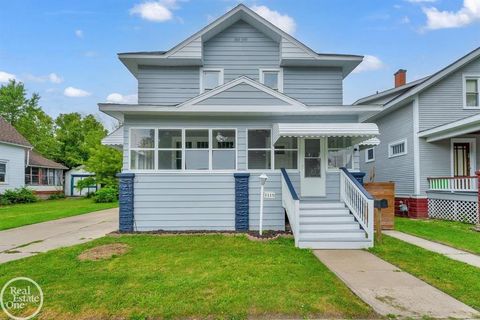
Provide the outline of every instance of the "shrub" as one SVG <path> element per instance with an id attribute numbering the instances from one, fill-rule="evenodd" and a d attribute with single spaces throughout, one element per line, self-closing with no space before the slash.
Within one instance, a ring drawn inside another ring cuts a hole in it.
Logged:
<path id="1" fill-rule="evenodd" d="M 110 187 L 106 187 L 101 189 L 96 192 L 94 197 L 94 201 L 98 203 L 102 203 L 113 202 L 117 201 L 118 197 L 118 193 L 117 189 Z"/>
<path id="2" fill-rule="evenodd" d="M 11 189 L 5 190 L 5 191 L 3 195 L 1 195 L 2 201 L 2 202 L 10 204 L 29 203 L 37 202 L 38 200 L 37 196 L 34 194 L 33 190 L 24 187 L 22 188 Z"/>
<path id="3" fill-rule="evenodd" d="M 61 192 L 57 192 L 59 193 L 54 193 L 49 196 L 48 199 L 49 200 L 54 200 L 63 199 L 65 198 L 65 194 Z"/>

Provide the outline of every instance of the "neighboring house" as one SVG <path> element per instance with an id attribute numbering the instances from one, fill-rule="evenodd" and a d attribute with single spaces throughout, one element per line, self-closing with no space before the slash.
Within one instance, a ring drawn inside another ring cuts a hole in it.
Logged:
<path id="1" fill-rule="evenodd" d="M 28 186 L 27 187 L 34 190 L 39 197 L 48 197 L 51 193 L 63 192 L 63 171 L 69 168 L 45 158 L 32 149 L 32 145 L 11 125 L 0 116 L 0 194 L 6 190 Z"/>
<path id="2" fill-rule="evenodd" d="M 85 196 L 89 193 L 95 192 L 101 187 L 98 185 L 93 185 L 86 188 L 81 189 L 81 190 L 77 188 L 78 182 L 86 178 L 90 177 L 94 177 L 95 174 L 87 171 L 84 165 L 83 165 L 73 168 L 65 173 L 65 196 Z"/>
<path id="3" fill-rule="evenodd" d="M 260 174 L 266 173 L 263 229 L 286 230 L 285 208 L 298 246 L 314 248 L 361 248 L 373 245 L 373 201 L 347 170 L 359 170 L 358 145 L 380 134 L 374 123 L 359 123 L 359 117 L 379 111 L 378 107 L 343 106 L 343 80 L 362 60 L 362 56 L 317 53 L 270 23 L 243 5 L 239 5 L 169 51 L 120 53 L 119 58 L 138 81 L 138 104 L 99 104 L 100 110 L 120 121 L 124 125 L 103 141 L 107 145 L 123 145 L 123 168 L 120 177 L 120 231 L 179 230 L 259 230 Z"/>
<path id="4" fill-rule="evenodd" d="M 400 70 L 395 75 L 395 88 L 358 100 L 355 105 L 382 104 L 383 110 L 373 116 L 363 118 L 364 121 L 377 123 L 381 132 L 380 144 L 361 153 L 361 169 L 367 173 L 366 180 L 385 181 L 394 181 L 396 185 L 396 207 L 401 201 L 409 206 L 409 214 L 414 217 L 433 217 L 475 222 L 477 213 L 477 191 L 478 187 L 475 172 L 480 161 L 480 111 L 479 90 L 480 86 L 480 47 L 431 76 L 406 84 L 406 70 Z"/>

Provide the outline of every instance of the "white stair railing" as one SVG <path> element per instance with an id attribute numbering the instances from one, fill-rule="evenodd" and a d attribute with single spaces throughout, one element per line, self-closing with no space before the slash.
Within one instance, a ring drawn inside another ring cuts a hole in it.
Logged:
<path id="1" fill-rule="evenodd" d="M 282 206 L 286 211 L 289 221 L 292 232 L 294 236 L 295 244 L 298 247 L 300 228 L 300 203 L 299 198 L 285 169 L 283 168 L 281 169 L 282 177 Z"/>
<path id="2" fill-rule="evenodd" d="M 374 199 L 366 190 L 353 176 L 347 169 L 341 167 L 340 174 L 340 198 L 346 205 L 367 234 L 367 238 L 373 242 L 374 232 Z"/>

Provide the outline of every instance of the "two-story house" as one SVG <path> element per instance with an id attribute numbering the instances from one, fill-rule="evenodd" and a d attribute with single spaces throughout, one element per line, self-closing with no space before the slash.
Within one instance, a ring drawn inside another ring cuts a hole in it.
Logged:
<path id="1" fill-rule="evenodd" d="M 361 169 L 367 173 L 367 180 L 392 181 L 396 183 L 396 201 L 397 213 L 400 202 L 408 206 L 410 217 L 430 217 L 464 221 L 474 224 L 477 220 L 478 183 L 475 174 L 480 158 L 479 147 L 480 139 L 480 101 L 479 97 L 480 79 L 480 47 L 430 76 L 413 82 L 406 83 L 406 70 L 399 70 L 395 75 L 395 88 L 360 99 L 354 105 L 381 105 L 384 110 L 374 115 L 363 118 L 364 121 L 377 123 L 382 133 L 379 146 L 369 148 L 361 153 Z"/>
<path id="2" fill-rule="evenodd" d="M 349 171 L 359 171 L 359 146 L 380 134 L 375 123 L 361 123 L 358 118 L 380 111 L 379 107 L 343 106 L 343 80 L 362 60 L 362 56 L 317 53 L 243 5 L 239 5 L 168 51 L 120 53 L 119 58 L 138 81 L 138 104 L 99 104 L 100 110 L 120 121 L 124 125 L 104 140 L 106 144 L 122 146 L 124 158 L 120 184 L 120 231 L 183 230 L 259 230 L 262 196 L 264 199 L 262 218 L 263 229 L 286 230 L 285 210 L 298 246 L 316 248 L 359 248 L 371 246 L 373 242 L 373 201 Z M 265 182 L 265 193 L 260 195 L 261 183 Z M 269 179 L 261 179 L 265 173 Z"/>

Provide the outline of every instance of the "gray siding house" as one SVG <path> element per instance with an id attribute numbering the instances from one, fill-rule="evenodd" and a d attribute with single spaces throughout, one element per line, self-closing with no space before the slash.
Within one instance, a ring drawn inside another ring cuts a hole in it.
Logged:
<path id="1" fill-rule="evenodd" d="M 479 147 L 480 139 L 480 101 L 479 97 L 480 79 L 480 47 L 429 77 L 405 84 L 406 70 L 399 70 L 395 76 L 395 88 L 358 100 L 355 105 L 380 105 L 384 109 L 375 115 L 364 117 L 363 121 L 376 123 L 381 131 L 380 144 L 362 151 L 360 155 L 360 169 L 367 173 L 366 180 L 377 181 L 394 181 L 396 185 L 397 212 L 400 201 L 409 206 L 409 214 L 414 217 L 431 217 L 465 221 L 474 223 L 477 219 L 478 180 L 475 173 L 480 159 Z"/>
<path id="2" fill-rule="evenodd" d="M 185 230 L 258 230 L 260 225 L 260 201 L 264 198 L 262 226 L 269 230 L 285 230 L 289 223 L 298 247 L 323 248 L 363 248 L 373 245 L 373 200 L 353 177 L 352 172 L 359 172 L 359 145 L 379 135 L 377 124 L 360 122 L 359 118 L 380 111 L 378 106 L 343 106 L 343 80 L 362 60 L 361 56 L 317 53 L 270 23 L 243 5 L 239 5 L 201 30 L 168 51 L 121 53 L 119 58 L 138 81 L 138 105 L 99 103 L 101 111 L 119 120 L 123 126 L 104 140 L 105 144 L 123 147 L 123 168 L 120 177 L 120 231 Z M 268 176 L 264 194 L 260 194 L 262 172 Z"/>

